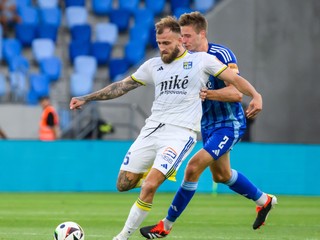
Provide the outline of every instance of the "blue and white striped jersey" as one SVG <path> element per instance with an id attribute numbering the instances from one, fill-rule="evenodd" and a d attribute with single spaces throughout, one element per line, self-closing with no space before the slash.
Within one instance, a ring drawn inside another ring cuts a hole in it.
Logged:
<path id="1" fill-rule="evenodd" d="M 240 102 L 222 102 L 210 100 L 207 100 L 202 103 L 203 110 L 203 114 L 201 122 L 201 127 L 204 131 L 216 128 L 225 127 L 232 127 L 237 129 L 246 127 L 246 121 L 244 113 L 242 106 Z M 236 58 L 233 52 L 229 49 L 221 45 L 209 43 L 208 53 L 217 57 L 220 61 L 234 70 L 238 71 Z M 220 80 L 213 76 L 210 76 L 209 82 L 207 84 L 208 89 L 220 89 L 226 86 L 224 82 Z"/>

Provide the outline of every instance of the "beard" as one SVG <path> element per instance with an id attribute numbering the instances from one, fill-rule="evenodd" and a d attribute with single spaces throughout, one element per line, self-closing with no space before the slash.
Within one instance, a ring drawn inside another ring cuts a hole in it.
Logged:
<path id="1" fill-rule="evenodd" d="M 162 61 L 167 64 L 171 63 L 172 62 L 177 58 L 179 53 L 179 49 L 177 45 L 170 54 L 165 55 L 162 53 L 160 53 Z"/>

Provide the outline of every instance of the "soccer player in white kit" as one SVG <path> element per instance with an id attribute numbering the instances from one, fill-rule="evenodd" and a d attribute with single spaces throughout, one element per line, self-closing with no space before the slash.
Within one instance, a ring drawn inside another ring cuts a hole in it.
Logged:
<path id="1" fill-rule="evenodd" d="M 121 166 L 117 182 L 118 191 L 127 191 L 137 186 L 144 174 L 148 173 L 141 187 L 140 195 L 131 208 L 129 215 L 121 232 L 113 240 L 126 240 L 136 231 L 151 209 L 154 196 L 157 189 L 166 179 L 173 176 L 179 168 L 182 162 L 187 156 L 195 145 L 197 133 L 200 129 L 200 122 L 202 114 L 201 101 L 199 95 L 200 91 L 205 85 L 210 75 L 219 76 L 222 80 L 234 85 L 238 90 L 252 98 L 248 108 L 254 115 L 262 110 L 262 100 L 261 96 L 248 81 L 236 74 L 214 57 L 203 52 L 195 53 L 190 53 L 183 48 L 180 27 L 176 19 L 172 17 L 167 17 L 160 20 L 156 25 L 156 37 L 161 57 L 152 58 L 141 65 L 136 72 L 122 80 L 93 93 L 83 96 L 71 98 L 70 109 L 77 109 L 89 101 L 114 99 L 138 87 L 152 83 L 155 87 L 155 97 L 150 116 L 147 120 L 138 137 L 128 151 Z"/>

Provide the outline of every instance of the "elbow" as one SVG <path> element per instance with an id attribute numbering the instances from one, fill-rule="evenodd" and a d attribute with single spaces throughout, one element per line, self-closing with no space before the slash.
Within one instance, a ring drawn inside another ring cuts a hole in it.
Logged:
<path id="1" fill-rule="evenodd" d="M 239 92 L 236 94 L 236 101 L 238 102 L 242 102 L 243 98 L 243 94 Z"/>
<path id="2" fill-rule="evenodd" d="M 232 94 L 231 98 L 230 96 L 232 102 L 242 102 L 243 98 L 243 94 L 242 93 L 238 91 L 234 91 Z"/>

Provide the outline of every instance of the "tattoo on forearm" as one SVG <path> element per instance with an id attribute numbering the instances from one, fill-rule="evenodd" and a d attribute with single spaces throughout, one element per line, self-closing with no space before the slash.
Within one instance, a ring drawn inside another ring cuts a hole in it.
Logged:
<path id="1" fill-rule="evenodd" d="M 119 82 L 113 83 L 102 89 L 91 94 L 86 95 L 81 97 L 80 99 L 83 100 L 88 101 L 103 100 L 107 100 L 117 98 L 138 87 L 142 85 L 141 84 L 133 80 L 124 80 Z"/>

